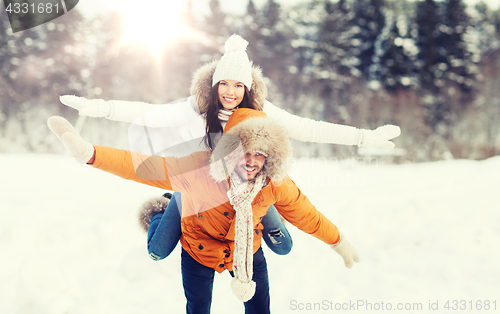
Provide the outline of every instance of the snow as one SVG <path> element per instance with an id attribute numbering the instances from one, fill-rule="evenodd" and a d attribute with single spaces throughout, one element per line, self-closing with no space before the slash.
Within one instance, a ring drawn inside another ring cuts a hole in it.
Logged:
<path id="1" fill-rule="evenodd" d="M 490 311 L 469 310 L 456 312 L 494 313 L 500 310 L 500 254 L 498 249 L 500 245 L 500 156 L 483 161 L 455 160 L 417 164 L 385 165 L 373 160 L 296 159 L 291 176 L 317 207 L 336 224 L 361 255 L 361 262 L 348 270 L 338 255 L 323 243 L 289 225 L 295 246 L 288 256 L 277 256 L 265 247 L 271 284 L 272 313 L 367 312 L 387 310 L 389 305 L 395 310 L 398 305 L 409 308 L 421 304 L 421 308 L 400 311 L 408 313 L 449 313 L 444 307 L 447 300 L 454 300 L 473 307 L 490 301 Z M 165 260 L 156 262 L 148 257 L 145 242 L 145 233 L 138 228 L 137 210 L 146 199 L 163 194 L 161 190 L 127 181 L 77 163 L 67 156 L 26 154 L 0 155 L 0 215 L 0 313 L 35 314 L 130 313 L 184 313 L 185 307 L 180 271 L 180 246 Z M 216 275 L 212 308 L 213 313 L 243 313 L 243 307 L 232 294 L 229 285 L 230 277 L 227 273 Z"/>

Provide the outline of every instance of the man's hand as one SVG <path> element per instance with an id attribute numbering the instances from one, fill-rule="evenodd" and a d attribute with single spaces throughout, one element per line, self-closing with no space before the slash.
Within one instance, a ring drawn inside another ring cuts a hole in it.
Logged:
<path id="1" fill-rule="evenodd" d="M 94 147 L 89 143 L 83 140 L 73 127 L 67 120 L 62 117 L 57 116 L 53 116 L 48 119 L 47 123 L 50 129 L 63 143 L 66 148 L 75 159 L 79 163 L 83 164 L 88 162 L 92 157 L 94 153 Z"/>
<path id="2" fill-rule="evenodd" d="M 359 263 L 360 259 L 359 255 L 352 245 L 346 240 L 342 234 L 340 236 L 340 240 L 336 243 L 331 245 L 331 246 L 344 260 L 345 264 L 347 268 L 352 268 L 354 264 L 354 262 Z"/>

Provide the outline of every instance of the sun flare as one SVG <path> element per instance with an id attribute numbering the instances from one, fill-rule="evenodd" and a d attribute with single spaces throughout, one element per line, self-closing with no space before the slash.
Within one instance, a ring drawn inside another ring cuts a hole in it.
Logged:
<path id="1" fill-rule="evenodd" d="M 121 40 L 121 44 L 141 44 L 148 47 L 158 57 L 169 42 L 174 41 L 179 38 L 189 36 L 191 31 L 186 27 L 183 17 L 185 6 L 185 1 L 129 0 L 121 3 L 118 9 L 124 21 L 124 25 L 123 36 Z"/>

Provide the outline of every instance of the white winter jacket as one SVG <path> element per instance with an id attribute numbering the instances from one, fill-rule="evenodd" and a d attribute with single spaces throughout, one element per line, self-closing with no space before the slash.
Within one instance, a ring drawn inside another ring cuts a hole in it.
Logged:
<path id="1" fill-rule="evenodd" d="M 195 72 L 190 91 L 192 96 L 174 103 L 162 105 L 139 102 L 117 101 L 113 100 L 108 102 L 111 110 L 107 118 L 112 120 L 128 122 L 134 124 L 130 129 L 129 136 L 131 136 L 131 149 L 139 149 L 133 139 L 138 134 L 151 138 L 148 145 L 161 143 L 169 147 L 194 140 L 199 141 L 205 134 L 205 120 L 203 114 L 207 111 L 213 73 L 217 64 L 217 60 L 205 65 Z M 256 108 L 264 112 L 281 123 L 287 130 L 290 138 L 303 141 L 349 145 L 359 145 L 360 130 L 353 127 L 330 123 L 299 117 L 275 106 L 265 99 L 267 95 L 267 90 L 264 83 L 261 70 L 254 66 L 252 70 L 253 81 L 250 93 Z M 139 151 L 146 153 L 158 152 L 158 147 L 143 147 Z M 204 149 L 200 145 L 197 149 Z M 164 142 L 168 139 L 168 144 Z"/>

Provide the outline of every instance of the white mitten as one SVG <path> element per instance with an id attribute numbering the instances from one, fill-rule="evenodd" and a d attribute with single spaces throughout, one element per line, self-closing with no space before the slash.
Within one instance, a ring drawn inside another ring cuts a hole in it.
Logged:
<path id="1" fill-rule="evenodd" d="M 50 129 L 63 143 L 66 148 L 75 159 L 79 163 L 83 164 L 89 161 L 92 157 L 94 153 L 94 147 L 89 143 L 83 140 L 70 123 L 65 119 L 61 117 L 57 116 L 53 116 L 48 119 L 47 123 Z"/>
<path id="2" fill-rule="evenodd" d="M 360 129 L 360 132 L 357 145 L 360 147 L 369 147 L 390 148 L 394 148 L 395 144 L 388 140 L 398 137 L 401 133 L 400 127 L 393 125 L 385 125 L 373 130 Z"/>
<path id="3" fill-rule="evenodd" d="M 80 115 L 84 116 L 95 117 L 104 117 L 108 118 L 112 111 L 110 103 L 101 99 L 95 99 L 89 100 L 85 98 L 71 95 L 64 95 L 60 97 L 60 101 L 64 104 L 70 107 L 78 110 Z"/>
<path id="4" fill-rule="evenodd" d="M 340 240 L 336 244 L 332 244 L 331 246 L 344 260 L 345 264 L 347 268 L 352 268 L 354 264 L 354 262 L 358 263 L 360 262 L 360 258 L 357 252 L 351 244 L 346 240 L 342 234 L 340 236 Z"/>

